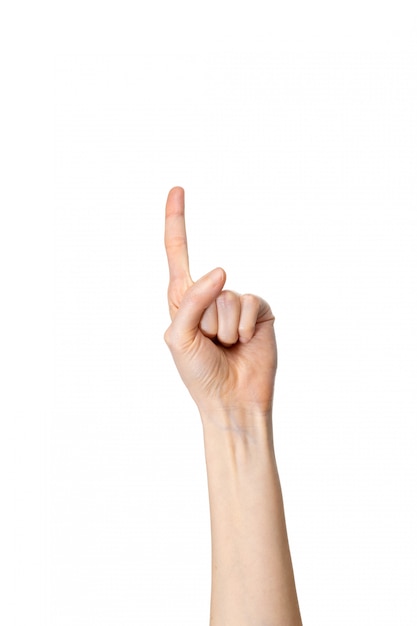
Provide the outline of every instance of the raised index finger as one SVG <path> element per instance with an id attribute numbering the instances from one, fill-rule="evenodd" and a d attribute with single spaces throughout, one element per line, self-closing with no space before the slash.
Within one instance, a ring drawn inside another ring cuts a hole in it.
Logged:
<path id="1" fill-rule="evenodd" d="M 180 187 L 175 187 L 169 191 L 166 205 L 165 226 L 165 245 L 169 267 L 170 281 L 174 281 L 180 279 L 190 279 L 188 251 L 184 213 L 184 190 Z"/>

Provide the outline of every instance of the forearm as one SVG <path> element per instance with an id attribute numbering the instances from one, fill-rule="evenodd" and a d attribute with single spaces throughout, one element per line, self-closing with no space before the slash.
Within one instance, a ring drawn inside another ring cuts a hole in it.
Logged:
<path id="1" fill-rule="evenodd" d="M 238 415 L 202 415 L 210 507 L 212 542 L 212 585 L 210 626 L 297 626 L 301 624 L 285 521 L 282 495 L 273 446 L 271 415 L 244 415 L 240 411 Z"/>

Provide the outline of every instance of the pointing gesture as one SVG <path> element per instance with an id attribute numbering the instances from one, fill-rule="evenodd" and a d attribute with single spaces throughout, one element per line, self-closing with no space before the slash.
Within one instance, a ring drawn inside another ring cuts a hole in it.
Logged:
<path id="1" fill-rule="evenodd" d="M 222 268 L 216 268 L 194 283 L 190 274 L 184 211 L 184 190 L 176 186 L 169 193 L 166 205 L 165 234 L 165 244 L 169 269 L 168 301 L 171 323 L 164 336 L 182 378 L 203 415 L 221 412 L 231 409 L 256 409 L 265 413 L 272 409 L 273 392 L 277 361 L 276 341 L 273 327 L 274 317 L 268 304 L 261 298 L 250 294 L 240 295 L 232 291 L 223 290 L 227 276 Z"/>
<path id="2" fill-rule="evenodd" d="M 273 315 L 269 306 L 262 298 L 249 294 L 242 295 L 223 289 L 226 279 L 225 271 L 218 267 L 194 282 L 190 275 L 184 212 L 184 190 L 176 186 L 169 193 L 166 206 L 165 243 L 169 268 L 168 300 L 171 322 L 164 336 L 182 378 L 199 409 L 203 427 L 209 495 L 212 548 L 212 591 L 210 607 L 210 625 L 219 626 L 227 623 L 231 626 L 256 623 L 301 626 L 301 621 L 288 542 L 282 496 L 275 456 L 272 432 L 272 406 L 277 357 Z"/>

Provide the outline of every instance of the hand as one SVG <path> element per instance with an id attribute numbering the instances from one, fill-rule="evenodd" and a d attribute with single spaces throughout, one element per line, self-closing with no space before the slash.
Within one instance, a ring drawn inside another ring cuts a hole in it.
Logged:
<path id="1" fill-rule="evenodd" d="M 268 304 L 262 298 L 249 294 L 241 295 L 229 290 L 222 290 L 227 279 L 223 268 L 216 268 L 194 283 L 190 275 L 184 212 L 184 190 L 176 186 L 169 193 L 166 206 L 165 242 L 170 278 L 168 290 L 169 310 L 172 322 L 164 336 L 182 379 L 196 403 L 202 416 L 223 413 L 259 412 L 263 414 L 272 413 L 273 392 L 277 363 L 277 350 L 273 325 L 275 319 Z"/>

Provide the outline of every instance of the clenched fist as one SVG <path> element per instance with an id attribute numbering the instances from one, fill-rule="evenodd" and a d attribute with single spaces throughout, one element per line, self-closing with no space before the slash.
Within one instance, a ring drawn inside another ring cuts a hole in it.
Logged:
<path id="1" fill-rule="evenodd" d="M 274 385 L 277 364 L 277 352 L 274 328 L 274 317 L 268 304 L 260 297 L 249 294 L 241 295 L 233 291 L 223 289 L 226 281 L 225 270 L 217 267 L 194 283 L 190 275 L 184 212 L 184 190 L 176 186 L 169 193 L 166 205 L 165 244 L 169 268 L 168 304 L 172 323 L 166 331 L 164 337 L 183 381 L 197 405 L 202 416 L 238 415 L 253 414 L 271 415 L 272 409 Z M 236 424 L 237 429 L 248 425 Z"/>

